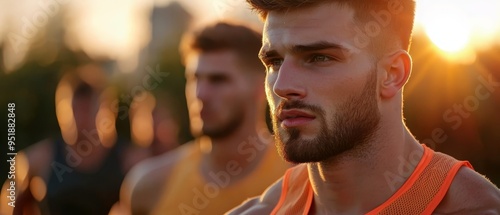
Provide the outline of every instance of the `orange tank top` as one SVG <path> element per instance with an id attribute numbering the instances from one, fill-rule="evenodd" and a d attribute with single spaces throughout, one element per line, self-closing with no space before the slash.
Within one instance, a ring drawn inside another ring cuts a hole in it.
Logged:
<path id="1" fill-rule="evenodd" d="M 402 186 L 385 202 L 376 208 L 367 213 L 367 215 L 384 214 L 431 214 L 443 199 L 449 188 L 458 170 L 463 166 L 473 168 L 468 161 L 459 161 L 447 155 L 434 151 L 423 145 L 424 151 L 422 158 L 417 165 L 414 171 Z M 311 208 L 313 201 L 313 190 L 310 183 L 308 174 L 307 165 L 301 164 L 288 170 L 283 177 L 282 190 L 280 200 L 274 209 L 271 214 L 276 215 L 299 214 L 307 215 Z"/>
<path id="2" fill-rule="evenodd" d="M 215 173 L 210 176 L 216 178 L 215 182 L 208 182 L 200 173 L 200 164 L 202 156 L 202 152 L 198 144 L 192 144 L 187 156 L 180 160 L 174 168 L 161 196 L 152 213 L 160 215 L 206 214 L 222 214 L 237 206 L 247 199 L 259 195 L 271 184 L 280 178 L 290 165 L 281 159 L 278 154 L 274 144 L 268 146 L 264 155 L 257 168 L 243 179 L 233 183 L 230 183 L 232 175 L 231 171 Z M 235 164 L 230 169 L 236 169 Z M 256 148 L 251 149 L 258 150 Z"/>

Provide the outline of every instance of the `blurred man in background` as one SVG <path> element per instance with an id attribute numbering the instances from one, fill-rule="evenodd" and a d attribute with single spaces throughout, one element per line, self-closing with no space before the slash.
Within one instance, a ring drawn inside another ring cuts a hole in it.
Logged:
<path id="1" fill-rule="evenodd" d="M 74 214 L 107 214 L 113 203 L 118 200 L 120 186 L 126 172 L 132 164 L 126 161 L 127 157 L 122 153 L 126 142 L 118 139 L 115 128 L 116 112 L 112 102 L 116 97 L 109 89 L 101 67 L 96 63 L 89 63 L 77 67 L 76 71 L 68 72 L 62 77 L 56 92 L 56 111 L 61 132 L 61 136 L 52 139 L 46 139 L 32 145 L 21 152 L 17 159 L 24 165 L 19 169 L 24 169 L 24 174 L 17 179 L 19 189 L 23 192 L 19 195 L 18 202 L 14 210 L 14 214 L 49 214 L 53 215 Z"/>
<path id="2" fill-rule="evenodd" d="M 122 209 L 136 214 L 221 214 L 248 198 L 257 195 L 277 179 L 290 166 L 279 158 L 266 125 L 265 118 L 264 68 L 256 56 L 261 45 L 260 34 L 245 26 L 225 23 L 217 23 L 185 36 L 181 49 L 184 59 L 187 80 L 186 91 L 192 132 L 197 138 L 175 150 L 159 157 L 148 160 L 136 166 L 127 177 L 122 188 L 121 201 Z"/>

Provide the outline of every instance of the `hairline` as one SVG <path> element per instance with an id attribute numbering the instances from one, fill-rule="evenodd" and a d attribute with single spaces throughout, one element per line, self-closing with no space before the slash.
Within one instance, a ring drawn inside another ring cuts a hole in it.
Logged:
<path id="1" fill-rule="evenodd" d="M 320 5 L 329 4 L 335 4 L 339 7 L 347 7 L 354 12 L 352 23 L 361 29 L 367 23 L 371 21 L 377 21 L 372 18 L 366 19 L 362 19 L 363 17 L 357 9 L 347 3 L 343 2 L 335 1 L 320 1 L 318 2 L 308 2 L 308 5 L 292 8 L 263 11 L 259 12 L 259 15 L 263 22 L 267 23 L 269 14 L 273 12 L 281 14 L 286 13 L 290 11 L 298 11 L 313 7 Z M 409 52 L 409 45 L 411 42 L 411 33 L 410 36 L 410 41 L 407 47 L 403 46 L 403 42 L 398 33 L 393 30 L 389 28 L 385 27 L 386 30 L 382 30 L 380 34 L 374 37 L 370 37 L 370 41 L 367 47 L 363 48 L 371 53 L 377 58 L 381 57 L 381 56 L 388 51 L 386 50 L 381 51 L 380 46 L 388 47 L 383 44 L 377 45 L 382 42 L 378 41 L 382 37 L 388 37 L 396 41 L 397 45 L 390 45 Z M 258 9 L 253 8 L 257 11 Z M 387 40 L 381 39 L 387 41 Z"/>
<path id="2" fill-rule="evenodd" d="M 390 45 L 392 47 L 396 47 L 403 50 L 408 51 L 408 48 L 403 47 L 401 39 L 397 35 L 398 34 L 393 31 L 389 29 L 381 31 L 380 35 L 374 37 L 370 37 L 370 41 L 367 46 L 359 49 L 368 52 L 371 57 L 374 61 L 378 61 L 382 56 L 389 52 L 394 48 L 389 48 L 381 49 L 380 46 L 386 47 L 390 47 L 384 43 L 383 45 L 383 41 L 388 41 L 387 39 L 383 39 L 383 37 L 387 38 L 388 37 L 392 38 L 397 43 L 394 45 Z M 358 12 L 355 8 L 350 5 L 346 3 L 336 2 L 330 2 L 326 1 L 320 2 L 312 3 L 302 7 L 292 8 L 288 8 L 285 10 L 271 10 L 265 12 L 265 17 L 261 17 L 266 24 L 270 13 L 285 14 L 291 11 L 298 11 L 324 4 L 337 4 L 338 7 L 347 7 L 354 12 L 354 16 L 352 16 L 352 24 L 358 27 L 362 28 L 364 24 L 369 22 L 372 20 L 362 20 L 358 14 Z M 350 48 L 343 46 L 339 47 L 344 51 L 355 51 Z M 259 58 L 262 59 L 261 56 L 265 43 L 263 41 L 261 50 L 259 52 Z M 263 31 L 262 38 L 266 37 Z M 323 42 L 321 41 L 315 41 L 318 42 Z"/>

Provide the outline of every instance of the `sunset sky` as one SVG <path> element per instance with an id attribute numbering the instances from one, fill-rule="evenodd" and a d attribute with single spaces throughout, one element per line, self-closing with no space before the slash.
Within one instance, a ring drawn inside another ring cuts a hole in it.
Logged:
<path id="1" fill-rule="evenodd" d="M 135 58 L 139 50 L 145 46 L 150 38 L 149 31 L 148 18 L 152 5 L 162 6 L 168 4 L 173 0 L 146 1 L 142 0 L 88 0 L 84 1 L 66 0 L 18 0 L 15 5 L 6 0 L 0 0 L 0 40 L 7 44 L 12 44 L 12 35 L 20 35 L 28 40 L 32 38 L 22 28 L 28 22 L 37 22 L 41 27 L 44 23 L 44 16 L 54 16 L 53 11 L 58 11 L 60 5 L 68 6 L 72 18 L 64 21 L 69 28 L 70 45 L 80 47 L 91 55 L 98 56 L 105 56 L 115 59 L 125 61 Z M 500 44 L 500 0 L 418 0 L 417 5 L 417 32 L 425 31 L 431 40 L 444 54 L 453 55 L 470 52 L 482 48 L 489 47 L 494 43 Z M 193 13 L 198 20 L 208 21 L 216 19 L 229 18 L 247 19 L 258 23 L 258 18 L 248 10 L 248 6 L 244 0 L 183 0 L 179 2 Z M 7 48 L 6 67 L 21 60 L 25 54 L 21 51 L 12 51 Z M 38 30 L 37 25 L 33 29 Z"/>

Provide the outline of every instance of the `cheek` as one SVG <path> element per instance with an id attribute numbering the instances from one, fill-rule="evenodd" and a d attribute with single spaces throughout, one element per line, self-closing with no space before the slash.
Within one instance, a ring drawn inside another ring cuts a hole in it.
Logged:
<path id="1" fill-rule="evenodd" d="M 315 101 L 321 102 L 325 105 L 336 107 L 343 103 L 350 97 L 354 95 L 359 95 L 363 89 L 365 81 L 364 77 L 357 75 L 358 76 L 351 75 L 353 76 L 342 75 L 344 76 L 335 76 L 326 76 L 320 79 L 315 80 L 309 84 L 308 93 L 309 91 L 310 96 L 318 96 Z"/>
<path id="2" fill-rule="evenodd" d="M 265 91 L 266 97 L 270 107 L 272 113 L 274 113 L 274 111 L 277 105 L 277 102 L 278 96 L 274 93 L 273 88 L 276 78 L 271 75 L 269 75 L 266 77 L 265 84 Z"/>
<path id="3" fill-rule="evenodd" d="M 242 101 L 246 99 L 246 96 L 242 90 L 235 86 L 228 86 L 223 89 L 219 89 L 217 93 L 213 93 L 216 95 L 213 100 L 212 105 L 218 109 L 223 111 L 226 112 L 237 107 L 237 104 L 242 102 Z"/>
<path id="4" fill-rule="evenodd" d="M 317 84 L 311 85 L 308 89 L 308 100 L 311 104 L 319 106 L 325 113 L 324 117 L 327 122 L 334 118 L 336 116 L 340 114 L 341 109 L 353 94 L 358 94 L 358 88 L 363 86 L 349 80 L 337 80 L 328 82 L 325 78 L 325 84 L 319 84 L 320 82 L 316 82 Z"/>

